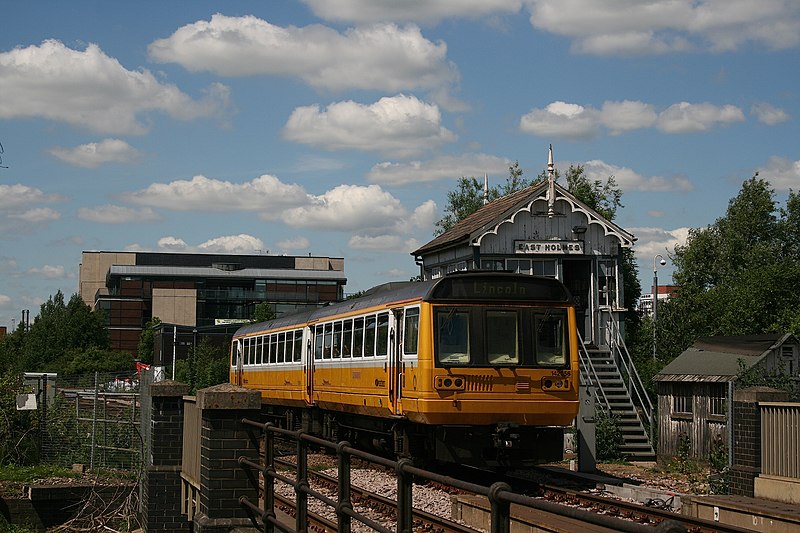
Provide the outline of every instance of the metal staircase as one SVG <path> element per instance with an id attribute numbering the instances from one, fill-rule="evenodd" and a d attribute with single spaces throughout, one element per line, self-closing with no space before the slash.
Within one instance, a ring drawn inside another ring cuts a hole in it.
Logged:
<path id="1" fill-rule="evenodd" d="M 621 456 L 633 461 L 651 461 L 656 459 L 654 448 L 651 443 L 651 431 L 654 421 L 654 408 L 645 390 L 622 338 L 616 320 L 608 320 L 607 347 L 587 349 L 581 341 L 580 345 L 581 373 L 581 386 L 594 386 L 596 407 L 612 414 L 618 419 L 624 442 L 620 449 Z"/>

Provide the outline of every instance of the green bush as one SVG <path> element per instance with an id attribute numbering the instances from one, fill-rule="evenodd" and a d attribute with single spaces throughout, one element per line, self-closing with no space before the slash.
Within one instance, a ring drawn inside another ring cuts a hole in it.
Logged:
<path id="1" fill-rule="evenodd" d="M 622 455 L 620 449 L 624 441 L 623 435 L 619 425 L 619 417 L 613 413 L 602 409 L 598 409 L 596 420 L 596 452 L 597 460 L 604 461 L 612 461 L 622 459 Z"/>

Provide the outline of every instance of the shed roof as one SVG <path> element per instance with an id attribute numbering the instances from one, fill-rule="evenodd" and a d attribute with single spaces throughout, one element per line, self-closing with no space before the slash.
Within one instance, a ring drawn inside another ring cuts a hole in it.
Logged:
<path id="1" fill-rule="evenodd" d="M 438 236 L 413 252 L 412 255 L 418 256 L 434 250 L 469 243 L 483 234 L 492 230 L 521 210 L 529 206 L 535 201 L 546 196 L 548 189 L 548 181 L 541 181 L 521 190 L 499 198 L 483 206 L 475 212 L 458 222 L 446 232 Z M 587 214 L 591 221 L 602 224 L 606 229 L 606 233 L 613 233 L 619 237 L 623 246 L 630 246 L 635 240 L 634 236 L 608 220 L 579 200 L 559 184 L 555 183 L 556 198 L 560 197 L 574 207 L 578 206 L 580 210 Z"/>
<path id="2" fill-rule="evenodd" d="M 690 381 L 721 382 L 734 381 L 740 370 L 739 361 L 742 361 L 746 369 L 753 367 L 769 354 L 771 350 L 780 345 L 794 335 L 788 334 L 765 334 L 763 335 L 699 337 L 691 346 L 672 361 L 654 377 L 654 381 Z"/>

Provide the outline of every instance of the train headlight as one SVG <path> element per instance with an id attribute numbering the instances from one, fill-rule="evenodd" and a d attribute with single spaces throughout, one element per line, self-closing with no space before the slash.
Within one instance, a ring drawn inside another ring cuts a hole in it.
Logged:
<path id="1" fill-rule="evenodd" d="M 569 378 L 564 377 L 557 377 L 554 376 L 542 378 L 541 383 L 541 389 L 547 391 L 565 391 L 570 390 L 571 386 Z"/>
<path id="2" fill-rule="evenodd" d="M 434 387 L 436 390 L 447 391 L 463 391 L 466 387 L 466 380 L 464 376 L 450 375 L 438 375 L 434 377 Z"/>

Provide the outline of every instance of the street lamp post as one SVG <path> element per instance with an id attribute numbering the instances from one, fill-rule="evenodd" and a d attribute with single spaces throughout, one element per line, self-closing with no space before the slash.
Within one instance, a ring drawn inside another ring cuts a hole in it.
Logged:
<path id="1" fill-rule="evenodd" d="M 660 253 L 653 257 L 653 282 L 652 305 L 652 313 L 653 345 L 653 360 L 656 361 L 656 328 L 657 310 L 658 288 L 658 281 L 656 260 L 660 258 L 660 265 L 662 266 L 666 265 L 666 261 Z"/>

